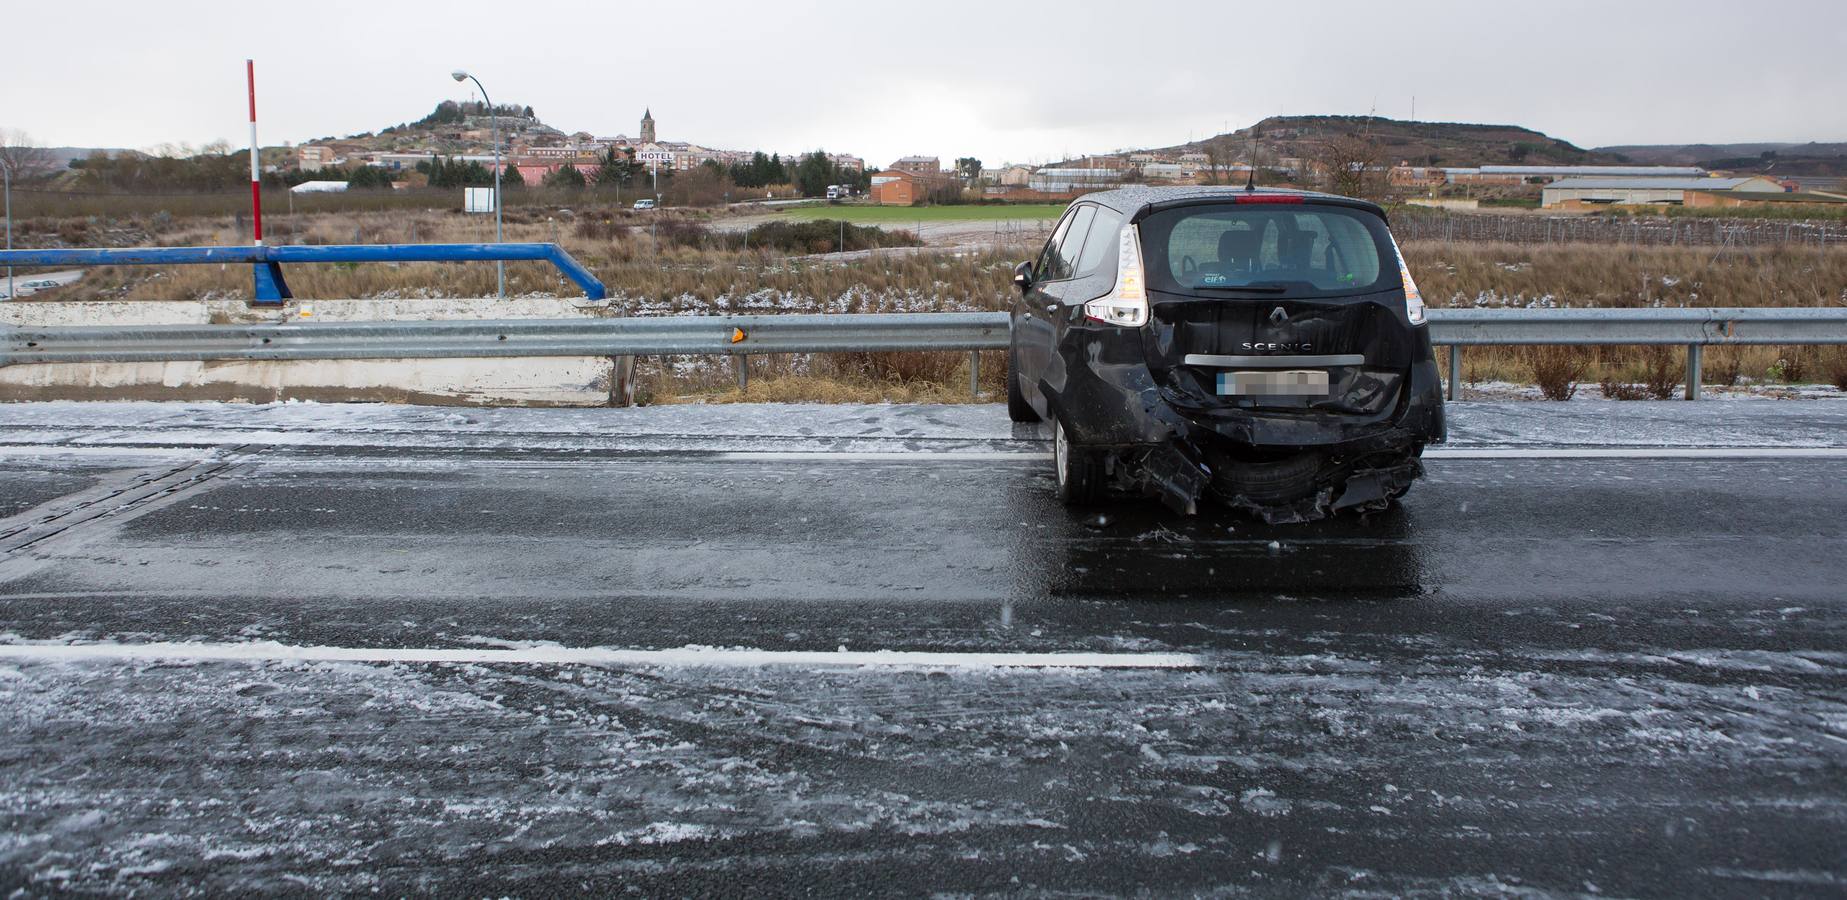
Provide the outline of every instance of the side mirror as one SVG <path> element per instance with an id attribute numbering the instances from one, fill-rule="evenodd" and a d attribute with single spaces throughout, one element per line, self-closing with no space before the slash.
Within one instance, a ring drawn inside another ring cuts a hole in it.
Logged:
<path id="1" fill-rule="evenodd" d="M 1017 265 L 1014 271 L 1013 282 L 1018 289 L 1023 293 L 1030 289 L 1033 278 L 1033 266 L 1031 261 L 1024 261 Z"/>

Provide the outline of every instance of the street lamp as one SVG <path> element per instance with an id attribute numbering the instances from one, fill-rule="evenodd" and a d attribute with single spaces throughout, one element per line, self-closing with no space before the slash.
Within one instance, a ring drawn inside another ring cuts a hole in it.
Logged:
<path id="1" fill-rule="evenodd" d="M 484 87 L 479 80 L 464 70 L 458 69 L 452 72 L 452 78 L 458 82 L 472 80 L 480 91 L 489 109 L 493 132 L 495 169 L 494 199 L 495 207 L 496 243 L 503 242 L 502 221 L 501 164 L 500 144 L 496 111 Z M 498 297 L 504 300 L 506 295 L 504 261 L 497 261 L 497 268 L 499 291 Z"/>
<path id="2" fill-rule="evenodd" d="M 4 182 L 5 241 L 7 251 L 12 250 L 12 220 L 10 208 L 10 180 L 12 172 L 12 165 L 5 159 L 0 157 L 0 177 Z M 15 299 L 14 276 L 13 268 L 9 261 L 7 268 L 7 288 L 6 299 L 10 301 Z"/>

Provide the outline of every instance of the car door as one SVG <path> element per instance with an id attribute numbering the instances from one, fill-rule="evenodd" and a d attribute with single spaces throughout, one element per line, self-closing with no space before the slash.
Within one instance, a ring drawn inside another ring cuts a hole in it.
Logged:
<path id="1" fill-rule="evenodd" d="M 1013 348 L 1013 362 L 1022 393 L 1034 407 L 1043 411 L 1036 385 L 1039 377 L 1039 369 L 1031 365 L 1030 360 L 1043 360 L 1045 351 L 1034 349 L 1049 339 L 1047 324 L 1042 312 L 1045 304 L 1040 287 L 1041 275 L 1049 266 L 1076 210 L 1074 205 L 1061 217 L 1039 254 L 1031 261 L 1032 278 L 1027 288 L 1014 294 L 1011 312 L 1011 337 Z"/>
<path id="2" fill-rule="evenodd" d="M 1058 333 L 1057 320 L 1063 314 L 1078 255 L 1096 212 L 1095 204 L 1080 203 L 1073 206 L 1048 241 L 1035 265 L 1032 284 L 1023 294 L 1015 319 L 1017 356 L 1023 393 L 1042 415 L 1048 413 L 1037 387 L 1051 358 Z"/>

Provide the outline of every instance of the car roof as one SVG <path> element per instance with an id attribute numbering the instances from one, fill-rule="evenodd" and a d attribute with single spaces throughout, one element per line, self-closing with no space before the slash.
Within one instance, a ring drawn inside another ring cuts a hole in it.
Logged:
<path id="1" fill-rule="evenodd" d="M 1126 214 L 1133 220 L 1146 211 L 1203 203 L 1233 201 L 1244 195 L 1299 195 L 1304 201 L 1325 203 L 1363 209 L 1385 218 L 1383 207 L 1369 201 L 1323 192 L 1260 186 L 1251 191 L 1243 186 L 1208 186 L 1204 185 L 1162 186 L 1132 185 L 1080 196 L 1075 202 L 1096 202 Z"/>

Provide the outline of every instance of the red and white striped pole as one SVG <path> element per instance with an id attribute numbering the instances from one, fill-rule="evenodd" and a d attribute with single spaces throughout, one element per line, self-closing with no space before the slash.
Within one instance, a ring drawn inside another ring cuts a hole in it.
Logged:
<path id="1" fill-rule="evenodd" d="M 246 59 L 249 106 L 251 195 L 253 207 L 254 243 L 259 246 L 263 244 L 260 186 L 260 167 L 256 121 L 256 104 L 254 84 L 254 59 Z"/>

